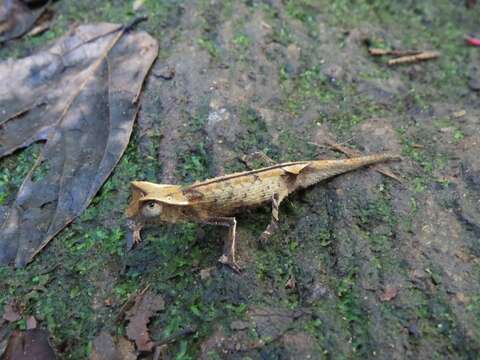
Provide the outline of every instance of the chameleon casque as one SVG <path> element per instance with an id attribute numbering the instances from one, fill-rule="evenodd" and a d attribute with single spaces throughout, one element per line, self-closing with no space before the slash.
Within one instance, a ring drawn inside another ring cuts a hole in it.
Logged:
<path id="1" fill-rule="evenodd" d="M 236 228 L 237 222 L 234 216 L 243 209 L 259 206 L 268 203 L 272 203 L 272 214 L 271 221 L 259 239 L 264 242 L 276 229 L 279 218 L 279 206 L 283 199 L 296 190 L 308 187 L 328 178 L 357 169 L 361 167 L 391 160 L 398 160 L 399 156 L 387 154 L 376 154 L 347 159 L 335 160 L 321 160 L 290 162 L 275 165 L 250 171 L 235 173 L 210 179 L 187 186 L 166 184 L 158 184 L 141 181 L 132 181 L 132 197 L 127 212 L 134 243 L 141 242 L 140 231 L 145 226 L 163 223 L 171 223 L 194 222 L 225 226 L 229 228 L 228 238 L 225 240 L 223 253 L 219 261 L 238 271 L 240 270 L 235 258 L 236 240 Z"/>

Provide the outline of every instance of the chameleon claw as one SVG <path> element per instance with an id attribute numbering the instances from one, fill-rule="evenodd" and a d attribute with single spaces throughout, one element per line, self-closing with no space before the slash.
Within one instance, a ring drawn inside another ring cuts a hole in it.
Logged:
<path id="1" fill-rule="evenodd" d="M 144 226 L 140 224 L 133 221 L 128 221 L 127 224 L 128 229 L 129 228 L 130 232 L 127 238 L 127 249 L 130 250 L 135 246 L 137 246 L 142 240 L 140 232 L 143 227 Z"/>
<path id="2" fill-rule="evenodd" d="M 277 222 L 273 222 L 271 223 L 270 223 L 266 230 L 262 233 L 258 239 L 258 243 L 260 247 L 264 247 L 268 242 L 269 239 L 278 228 L 278 226 Z"/>
<path id="3" fill-rule="evenodd" d="M 218 261 L 223 264 L 231 268 L 234 272 L 239 273 L 241 273 L 243 270 L 244 269 L 240 266 L 238 264 L 235 260 L 231 259 L 227 256 L 226 255 L 222 255 L 219 259 Z"/>
<path id="4" fill-rule="evenodd" d="M 142 240 L 141 238 L 140 231 L 139 229 L 135 229 L 133 232 L 133 242 L 135 246 L 139 244 Z"/>

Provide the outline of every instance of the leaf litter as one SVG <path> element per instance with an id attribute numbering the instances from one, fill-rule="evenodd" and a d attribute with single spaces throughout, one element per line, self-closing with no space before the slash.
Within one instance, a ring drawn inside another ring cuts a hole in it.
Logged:
<path id="1" fill-rule="evenodd" d="M 47 331 L 39 329 L 32 329 L 25 331 L 14 331 L 9 339 L 7 347 L 1 358 L 4 360 L 29 360 L 33 359 L 40 360 L 51 360 L 56 359 L 55 353 L 49 342 L 49 334 Z"/>
<path id="2" fill-rule="evenodd" d="M 159 311 L 165 310 L 165 303 L 162 296 L 149 292 L 139 294 L 135 300 L 135 304 L 125 313 L 126 318 L 129 322 L 126 329 L 126 334 L 129 339 L 134 340 L 139 351 L 151 351 L 156 344 L 151 340 L 148 328 L 148 324 L 151 318 Z"/>
<path id="3" fill-rule="evenodd" d="M 9 322 L 14 322 L 20 319 L 22 311 L 19 304 L 15 301 L 12 301 L 6 304 L 5 304 L 4 308 L 3 319 Z"/>
<path id="4" fill-rule="evenodd" d="M 27 1 L 23 0 L 4 0 L 2 5 L 0 7 L 0 44 L 7 41 L 20 37 L 27 33 L 35 26 L 42 22 L 42 17 L 47 11 L 52 0 Z"/>
<path id="5" fill-rule="evenodd" d="M 19 60 L 8 60 L 0 63 L 0 75 L 4 84 L 0 93 L 0 159 L 35 142 L 44 142 L 41 154 L 23 182 L 0 227 L 0 264 L 14 263 L 16 267 L 25 266 L 61 230 L 84 211 L 116 165 L 127 146 L 139 106 L 138 100 L 144 80 L 158 53 L 158 42 L 143 31 L 130 32 L 131 26 L 106 23 L 82 25 L 74 28 L 48 48 L 33 55 Z"/>

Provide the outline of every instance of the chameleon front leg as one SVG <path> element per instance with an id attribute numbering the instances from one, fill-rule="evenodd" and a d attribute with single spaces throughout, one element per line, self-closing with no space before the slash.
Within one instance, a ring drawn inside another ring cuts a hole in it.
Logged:
<path id="1" fill-rule="evenodd" d="M 285 196 L 281 197 L 278 193 L 274 193 L 272 197 L 272 215 L 270 224 L 269 224 L 265 230 L 261 235 L 259 239 L 260 246 L 264 246 L 273 233 L 278 229 L 279 213 L 279 207 L 281 202 L 284 198 Z"/>
<path id="2" fill-rule="evenodd" d="M 236 246 L 236 225 L 237 223 L 235 217 L 219 217 L 209 219 L 205 222 L 208 224 L 225 226 L 229 228 L 229 233 L 227 238 L 224 243 L 223 253 L 219 260 L 222 264 L 230 266 L 234 270 L 239 272 L 243 269 L 237 264 L 235 256 Z"/>
<path id="3" fill-rule="evenodd" d="M 134 246 L 139 244 L 142 241 L 140 233 L 143 228 L 143 224 L 135 221 L 133 220 L 128 220 L 127 222 L 127 226 L 129 230 L 128 234 L 127 235 L 127 250 L 131 250 Z"/>

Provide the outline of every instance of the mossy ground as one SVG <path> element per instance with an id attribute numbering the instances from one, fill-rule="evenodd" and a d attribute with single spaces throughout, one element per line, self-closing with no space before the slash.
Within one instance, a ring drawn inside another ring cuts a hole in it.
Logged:
<path id="1" fill-rule="evenodd" d="M 198 333 L 170 346 L 170 354 L 180 360 L 200 357 L 202 345 L 221 324 L 227 329 L 231 321 L 246 317 L 247 309 L 258 306 L 307 311 L 309 315 L 294 322 L 293 330 L 310 334 L 316 341 L 314 355 L 320 358 L 410 357 L 425 358 L 476 358 L 480 349 L 480 232 L 479 141 L 478 94 L 468 88 L 469 70 L 479 65 L 478 50 L 464 45 L 463 34 L 477 30 L 480 6 L 468 10 L 462 1 L 311 0 L 266 2 L 147 0 L 136 14 L 132 9 L 132 1 L 64 1 L 55 2 L 57 17 L 51 29 L 37 37 L 17 40 L 0 49 L 1 59 L 24 57 L 59 37 L 75 22 L 109 21 L 126 23 L 139 14 L 149 14 L 149 21 L 140 26 L 160 41 L 160 56 L 146 84 L 139 125 L 122 160 L 85 213 L 68 227 L 25 269 L 0 268 L 0 306 L 18 298 L 49 332 L 62 358 L 81 359 L 89 356 L 94 336 L 102 329 L 118 335 L 125 334 L 125 325 L 116 318 L 124 302 L 147 285 L 166 299 L 166 311 L 155 317 L 150 325 L 154 339 L 163 338 L 189 324 L 198 325 Z M 256 239 L 270 219 L 268 209 L 253 210 L 239 216 L 240 257 L 247 270 L 240 276 L 216 264 L 225 230 L 195 225 L 171 225 L 145 231 L 143 244 L 130 253 L 125 252 L 125 221 L 123 210 L 127 206 L 130 180 L 193 182 L 226 171 L 245 169 L 238 157 L 261 149 L 277 162 L 337 155 L 312 145 L 327 134 L 363 151 L 391 150 L 401 152 L 405 161 L 394 166 L 404 181 L 401 185 L 370 170 L 349 174 L 291 197 L 282 206 L 281 229 L 265 250 L 256 248 Z M 36 145 L 0 161 L 0 206 L 8 206 L 41 147 Z M 440 59 L 420 64 L 391 68 L 383 60 L 369 57 L 365 43 L 376 47 L 432 49 L 442 52 Z M 282 358 L 280 339 L 261 349 L 230 355 L 234 358 Z M 166 64 L 177 68 L 176 78 L 167 82 L 154 74 Z M 399 293 L 389 301 L 379 300 L 387 287 L 395 287 Z M 215 266 L 211 278 L 200 280 L 199 270 Z M 297 286 L 285 286 L 293 278 Z M 24 328 L 22 319 L 14 326 Z"/>

